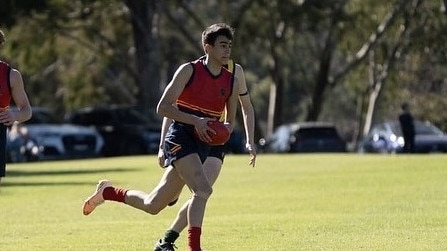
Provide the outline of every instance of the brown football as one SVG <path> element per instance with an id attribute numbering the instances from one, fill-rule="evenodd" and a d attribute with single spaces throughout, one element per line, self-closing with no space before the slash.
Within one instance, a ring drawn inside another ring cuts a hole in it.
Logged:
<path id="1" fill-rule="evenodd" d="M 209 132 L 208 133 L 211 138 L 211 142 L 205 142 L 208 144 L 213 146 L 222 145 L 226 143 L 229 140 L 230 136 L 230 132 L 228 128 L 224 123 L 217 121 L 208 121 L 208 126 L 215 130 L 216 134 Z M 196 135 L 198 138 L 197 134 Z"/>

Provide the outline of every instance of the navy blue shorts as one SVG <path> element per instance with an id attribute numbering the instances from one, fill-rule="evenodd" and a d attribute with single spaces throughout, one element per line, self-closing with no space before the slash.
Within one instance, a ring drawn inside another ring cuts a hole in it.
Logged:
<path id="1" fill-rule="evenodd" d="M 211 146 L 211 148 L 208 155 L 210 157 L 215 157 L 219 159 L 223 162 L 225 155 L 225 145 L 221 145 L 217 146 Z"/>
<path id="2" fill-rule="evenodd" d="M 165 158 L 165 167 L 171 165 L 175 167 L 175 161 L 184 157 L 191 154 L 198 154 L 202 163 L 205 161 L 210 151 L 210 146 L 196 138 L 194 135 L 194 128 L 192 125 L 186 124 L 179 122 L 174 121 L 169 127 L 168 131 L 165 138 L 164 150 Z"/>

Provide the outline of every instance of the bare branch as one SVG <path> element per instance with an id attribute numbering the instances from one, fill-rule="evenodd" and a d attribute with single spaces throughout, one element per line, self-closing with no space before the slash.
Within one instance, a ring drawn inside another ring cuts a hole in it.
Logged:
<path id="1" fill-rule="evenodd" d="M 392 25 L 399 13 L 403 11 L 404 7 L 412 1 L 406 0 L 400 0 L 388 14 L 384 19 L 381 24 L 377 27 L 376 32 L 370 35 L 369 39 L 363 45 L 360 49 L 356 54 L 354 58 L 350 60 L 350 62 L 338 73 L 334 77 L 331 81 L 330 85 L 333 86 L 337 83 L 339 79 L 345 76 L 350 70 L 358 65 L 367 55 L 370 50 L 376 45 L 378 41 L 384 34 L 388 27 Z"/>

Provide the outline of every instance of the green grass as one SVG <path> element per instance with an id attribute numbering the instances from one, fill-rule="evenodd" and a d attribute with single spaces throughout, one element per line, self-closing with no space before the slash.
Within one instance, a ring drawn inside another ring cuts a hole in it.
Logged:
<path id="1" fill-rule="evenodd" d="M 303 155 L 259 155 L 256 168 L 248 167 L 248 156 L 227 155 L 222 174 L 215 186 L 214 193 L 208 204 L 202 237 L 202 246 L 210 251 L 243 250 L 265 251 L 270 250 L 447 250 L 447 155 L 438 154 L 426 155 L 367 155 L 307 154 Z M 86 217 L 81 214 L 81 204 L 94 188 L 98 179 L 107 178 L 112 180 L 116 185 L 150 191 L 159 180 L 162 170 L 156 164 L 155 156 L 134 157 L 68 161 L 59 161 L 24 164 L 10 164 L 0 191 L 0 251 L 35 250 L 105 250 L 149 250 L 170 224 L 181 203 L 165 210 L 155 217 L 121 204 L 109 202 L 97 209 L 91 216 Z M 183 233 L 177 243 L 179 250 L 186 250 L 186 239 Z M 180 201 L 184 202 L 190 193 L 185 189 Z"/>

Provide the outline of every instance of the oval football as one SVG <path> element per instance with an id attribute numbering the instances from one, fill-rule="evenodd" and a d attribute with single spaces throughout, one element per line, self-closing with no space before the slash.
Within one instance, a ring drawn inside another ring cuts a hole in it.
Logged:
<path id="1" fill-rule="evenodd" d="M 216 131 L 216 134 L 209 133 L 212 141 L 207 144 L 214 145 L 222 145 L 226 143 L 229 139 L 230 137 L 230 133 L 227 127 L 225 124 L 218 121 L 210 121 L 207 125 Z"/>

